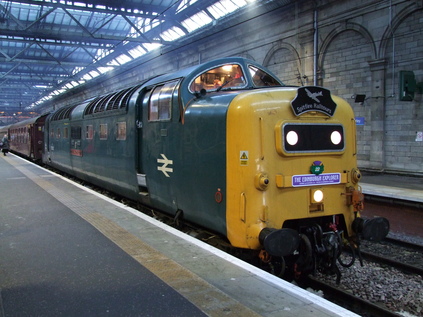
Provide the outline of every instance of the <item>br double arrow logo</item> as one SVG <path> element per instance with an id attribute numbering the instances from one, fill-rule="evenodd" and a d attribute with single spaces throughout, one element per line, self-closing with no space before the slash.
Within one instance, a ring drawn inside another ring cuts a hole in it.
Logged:
<path id="1" fill-rule="evenodd" d="M 163 159 L 157 159 L 157 163 L 162 164 L 164 165 L 162 165 L 157 167 L 158 170 L 163 172 L 166 177 L 170 177 L 171 176 L 167 173 L 169 172 L 173 172 L 173 168 L 167 166 L 173 164 L 173 160 L 169 160 L 164 154 L 160 154 L 162 158 Z"/>

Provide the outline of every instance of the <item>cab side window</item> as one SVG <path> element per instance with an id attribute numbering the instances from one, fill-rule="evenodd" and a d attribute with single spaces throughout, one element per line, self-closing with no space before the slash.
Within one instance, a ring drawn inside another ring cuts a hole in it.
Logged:
<path id="1" fill-rule="evenodd" d="M 155 86 L 150 95 L 149 104 L 149 121 L 167 121 L 171 119 L 171 115 L 172 103 L 173 94 L 176 88 L 179 81 L 178 80 Z"/>

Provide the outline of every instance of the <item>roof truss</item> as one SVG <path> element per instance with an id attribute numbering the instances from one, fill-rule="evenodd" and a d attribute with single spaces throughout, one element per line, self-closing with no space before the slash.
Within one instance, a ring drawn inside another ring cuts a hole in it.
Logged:
<path id="1" fill-rule="evenodd" d="M 215 21 L 225 14 L 225 8 L 240 8 L 255 0 L 98 0 L 69 1 L 65 0 L 30 0 L 8 1 L 0 0 L 0 109 L 10 107 L 27 107 L 32 106 L 58 92 L 82 82 L 134 59 L 136 54 L 143 54 L 159 45 L 175 45 L 174 39 L 179 36 L 183 36 L 205 26 L 200 24 L 202 20 Z M 285 3 L 290 0 L 277 0 Z M 274 2 L 273 0 L 261 2 Z"/>

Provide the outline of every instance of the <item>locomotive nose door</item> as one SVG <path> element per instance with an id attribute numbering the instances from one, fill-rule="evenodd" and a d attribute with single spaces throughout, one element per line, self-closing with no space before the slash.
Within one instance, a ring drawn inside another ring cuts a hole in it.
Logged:
<path id="1" fill-rule="evenodd" d="M 179 83 L 179 79 L 157 84 L 157 85 L 147 87 L 142 97 L 142 110 L 141 114 L 142 118 L 137 122 L 139 134 L 139 171 L 138 178 L 140 189 L 140 194 L 144 189 L 146 195 L 148 190 L 148 195 L 152 202 L 162 210 L 170 212 L 174 212 L 178 209 L 177 204 L 177 198 L 175 192 L 175 174 L 174 172 L 175 156 L 178 152 L 178 126 L 180 125 L 177 102 L 177 88 Z"/>

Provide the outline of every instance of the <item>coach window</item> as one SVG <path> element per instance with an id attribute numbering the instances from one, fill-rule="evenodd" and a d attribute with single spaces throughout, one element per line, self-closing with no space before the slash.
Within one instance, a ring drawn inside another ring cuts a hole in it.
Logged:
<path id="1" fill-rule="evenodd" d="M 81 138 L 81 127 L 79 126 L 73 126 L 75 127 L 71 127 L 71 139 L 78 140 L 82 139 Z"/>
<path id="2" fill-rule="evenodd" d="M 93 125 L 87 125 L 86 128 L 86 139 L 90 139 L 89 140 L 93 139 Z"/>
<path id="3" fill-rule="evenodd" d="M 100 129 L 99 134 L 100 140 L 107 140 L 108 136 L 108 128 L 107 124 L 100 124 Z"/>
<path id="4" fill-rule="evenodd" d="M 56 138 L 60 139 L 61 137 L 61 131 L 59 127 L 57 130 Z"/>
<path id="5" fill-rule="evenodd" d="M 172 97 L 176 87 L 179 81 L 177 80 L 164 84 L 165 85 L 156 86 L 153 90 L 150 97 L 149 104 L 149 121 L 163 121 L 170 120 L 171 116 Z"/>
<path id="6" fill-rule="evenodd" d="M 68 139 L 69 138 L 69 134 L 68 127 L 65 127 L 64 129 L 64 133 L 63 138 Z"/>
<path id="7" fill-rule="evenodd" d="M 116 140 L 126 140 L 126 122 L 118 122 L 116 125 L 116 132 L 117 130 Z"/>

